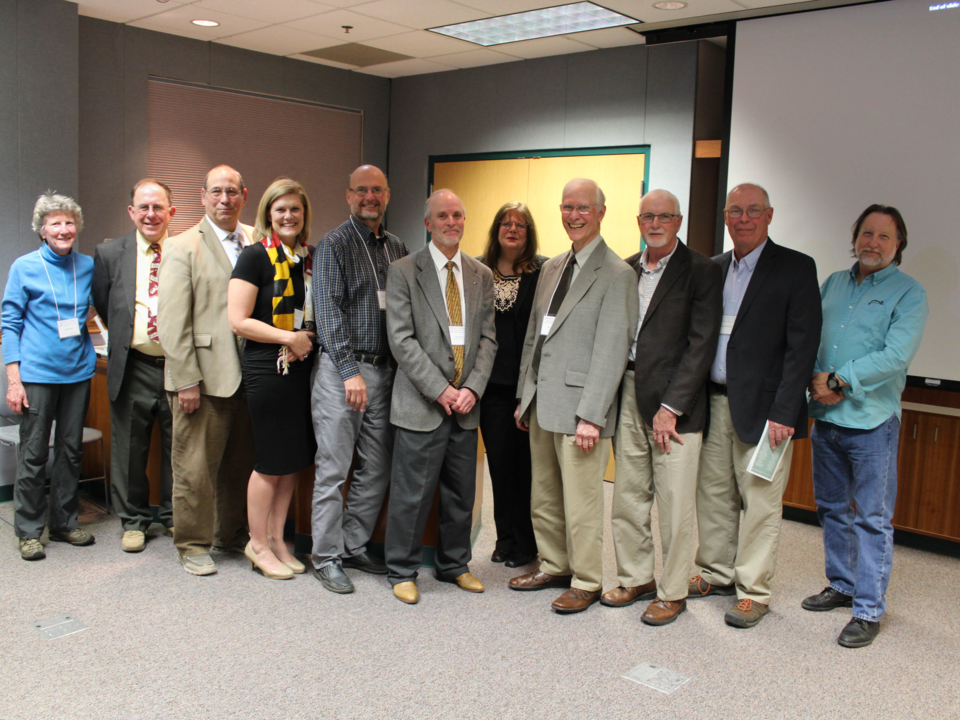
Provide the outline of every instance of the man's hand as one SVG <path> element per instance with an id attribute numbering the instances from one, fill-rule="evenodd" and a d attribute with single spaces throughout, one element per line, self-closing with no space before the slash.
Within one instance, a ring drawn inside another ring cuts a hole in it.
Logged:
<path id="1" fill-rule="evenodd" d="M 837 403 L 844 399 L 843 391 L 834 391 L 829 389 L 826 384 L 829 373 L 821 372 L 813 375 L 808 389 L 813 400 L 825 405 L 832 405 Z M 841 379 L 841 385 L 845 385 Z"/>
<path id="2" fill-rule="evenodd" d="M 291 333 L 291 339 L 286 345 L 298 360 L 304 360 L 310 353 L 313 348 L 313 340 L 315 333 L 304 330 Z"/>
<path id="3" fill-rule="evenodd" d="M 781 445 L 788 437 L 792 437 L 795 432 L 794 428 L 779 424 L 773 421 L 769 421 L 769 440 L 771 449 L 775 449 Z"/>
<path id="4" fill-rule="evenodd" d="M 436 400 L 445 409 L 447 416 L 452 414 L 454 405 L 459 401 L 460 395 L 458 390 L 452 386 L 448 385 Z"/>
<path id="5" fill-rule="evenodd" d="M 178 392 L 178 396 L 179 410 L 186 414 L 190 414 L 197 410 L 200 405 L 200 394 L 199 385 L 187 388 Z"/>
<path id="6" fill-rule="evenodd" d="M 23 385 L 20 381 L 8 384 L 8 391 L 6 397 L 7 406 L 12 411 L 21 416 L 24 408 L 28 410 L 29 406 Z"/>
<path id="7" fill-rule="evenodd" d="M 520 403 L 518 403 L 517 407 L 514 414 L 514 417 L 517 428 L 525 432 L 529 432 L 529 421 L 520 421 Z"/>
<path id="8" fill-rule="evenodd" d="M 581 419 L 578 424 L 575 437 L 577 446 L 585 453 L 590 453 L 599 442 L 600 438 L 600 426 L 586 420 Z"/>
<path id="9" fill-rule="evenodd" d="M 665 407 L 661 406 L 653 419 L 654 438 L 663 453 L 669 454 L 671 450 L 670 439 L 672 437 L 683 446 L 683 441 L 680 435 L 676 431 L 676 425 L 677 415 Z"/>
<path id="10" fill-rule="evenodd" d="M 344 382 L 346 403 L 353 411 L 364 412 L 367 401 L 367 390 L 365 382 L 360 374 L 348 378 Z"/>
<path id="11" fill-rule="evenodd" d="M 451 407 L 454 411 L 460 414 L 467 414 L 472 410 L 476 403 L 477 397 L 471 389 L 465 387 L 459 389 L 459 397 L 456 403 Z"/>

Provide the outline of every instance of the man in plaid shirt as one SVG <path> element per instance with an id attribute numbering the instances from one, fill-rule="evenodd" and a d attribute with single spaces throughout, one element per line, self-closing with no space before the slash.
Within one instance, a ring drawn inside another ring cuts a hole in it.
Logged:
<path id="1" fill-rule="evenodd" d="M 394 371 L 386 334 L 385 295 L 388 264 L 408 254 L 406 246 L 395 236 L 385 231 L 381 222 L 391 194 L 383 171 L 371 165 L 362 165 L 351 174 L 346 194 L 351 214 L 347 221 L 327 234 L 316 247 L 313 264 L 313 294 L 320 350 L 313 384 L 312 415 L 318 445 L 312 512 L 312 560 L 316 576 L 327 590 L 338 593 L 353 593 L 354 587 L 343 566 L 374 574 L 386 574 L 386 566 L 366 550 L 389 483 L 394 433 L 389 421 Z M 358 458 L 344 508 L 341 493 L 357 447 Z"/>

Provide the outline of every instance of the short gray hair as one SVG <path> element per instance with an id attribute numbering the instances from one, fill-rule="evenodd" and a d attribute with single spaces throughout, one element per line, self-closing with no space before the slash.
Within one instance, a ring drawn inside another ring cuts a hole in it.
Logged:
<path id="1" fill-rule="evenodd" d="M 642 208 L 642 203 L 644 199 L 650 196 L 657 196 L 657 195 L 668 198 L 674 206 L 675 215 L 682 215 L 680 203 L 677 197 L 672 193 L 663 189 L 653 189 L 642 195 L 640 201 L 640 205 Z"/>
<path id="2" fill-rule="evenodd" d="M 764 198 L 764 201 L 767 208 L 771 207 L 769 195 L 765 188 L 755 183 L 745 182 L 747 183 L 741 183 L 731 189 L 727 195 L 727 202 L 731 194 L 741 188 L 752 187 L 760 191 Z"/>
<path id="3" fill-rule="evenodd" d="M 600 208 L 605 206 L 605 195 L 599 185 L 594 180 L 587 178 L 575 178 L 566 183 L 563 189 L 563 194 L 566 194 L 568 187 L 576 183 L 585 183 L 593 186 L 596 192 L 596 203 L 595 207 Z"/>
<path id="4" fill-rule="evenodd" d="M 451 190 L 447 188 L 442 188 L 434 191 L 426 200 L 424 204 L 424 219 L 426 220 L 431 217 L 430 208 L 430 203 L 432 199 L 442 193 L 449 193 L 457 198 L 460 202 L 464 210 L 464 217 L 465 215 L 465 205 L 462 199 Z"/>
<path id="5" fill-rule="evenodd" d="M 32 220 L 32 228 L 37 234 L 44 225 L 46 216 L 52 213 L 61 212 L 72 216 L 78 232 L 82 231 L 83 223 L 83 218 L 81 209 L 74 199 L 67 196 L 58 194 L 53 190 L 48 190 L 40 195 L 34 208 Z"/>

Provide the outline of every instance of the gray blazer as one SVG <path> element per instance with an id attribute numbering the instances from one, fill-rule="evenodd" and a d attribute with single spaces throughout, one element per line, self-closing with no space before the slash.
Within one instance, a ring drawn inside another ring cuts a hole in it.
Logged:
<path id="1" fill-rule="evenodd" d="M 137 240 L 136 231 L 98 245 L 95 249 L 92 291 L 95 309 L 109 330 L 107 377 L 108 394 L 111 401 L 116 401 L 122 385 L 130 346 L 132 340 L 135 314 L 137 255 Z"/>
<path id="2" fill-rule="evenodd" d="M 387 280 L 387 334 L 392 353 L 398 364 L 393 390 L 390 421 L 396 426 L 415 431 L 430 431 L 438 428 L 446 414 L 436 399 L 453 380 L 455 370 L 445 298 L 430 251 L 427 246 L 416 253 L 396 261 L 389 266 Z M 461 252 L 465 308 L 463 314 L 465 326 L 464 362 L 461 385 L 482 396 L 491 372 L 496 351 L 494 297 L 492 272 L 482 264 Z M 460 426 L 465 429 L 478 428 L 480 406 L 479 401 L 467 415 L 456 415 Z"/>
<path id="3" fill-rule="evenodd" d="M 567 252 L 553 258 L 544 263 L 534 300 L 521 361 L 521 372 L 517 391 L 521 418 L 528 419 L 530 404 L 537 396 L 537 414 L 540 427 L 546 431 L 574 435 L 579 421 L 583 419 L 601 426 L 601 437 L 613 437 L 618 411 L 618 390 L 640 311 L 635 272 L 599 236 L 597 246 L 581 269 L 565 297 L 550 331 L 543 344 L 539 375 L 533 375 L 532 359 L 542 323 L 563 268 Z"/>

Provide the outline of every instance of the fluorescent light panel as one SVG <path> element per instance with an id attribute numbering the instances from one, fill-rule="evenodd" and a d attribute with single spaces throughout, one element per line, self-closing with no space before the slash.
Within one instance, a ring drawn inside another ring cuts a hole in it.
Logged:
<path id="1" fill-rule="evenodd" d="M 484 46 L 489 46 L 592 30 L 635 24 L 640 21 L 588 2 L 570 4 L 429 29 L 433 32 Z"/>

